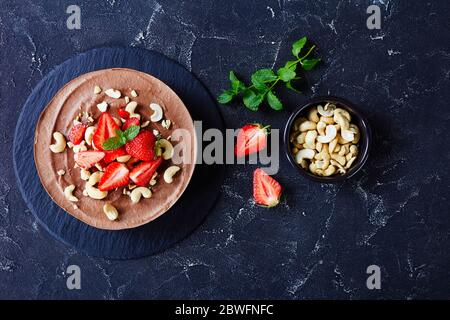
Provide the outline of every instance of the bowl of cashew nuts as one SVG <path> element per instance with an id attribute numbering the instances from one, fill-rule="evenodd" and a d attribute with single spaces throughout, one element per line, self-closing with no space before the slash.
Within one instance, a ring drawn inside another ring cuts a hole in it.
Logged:
<path id="1" fill-rule="evenodd" d="M 362 167 L 368 158 L 371 139 L 371 132 L 367 120 L 351 102 L 341 98 L 329 96 L 315 98 L 295 110 L 288 120 L 284 134 L 285 151 L 291 164 L 298 169 L 301 174 L 315 181 L 329 183 L 342 181 L 355 175 Z"/>

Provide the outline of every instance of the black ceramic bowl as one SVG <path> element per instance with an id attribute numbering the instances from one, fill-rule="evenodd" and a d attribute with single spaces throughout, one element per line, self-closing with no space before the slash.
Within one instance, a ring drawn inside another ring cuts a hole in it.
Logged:
<path id="1" fill-rule="evenodd" d="M 372 140 L 370 127 L 366 119 L 352 103 L 342 98 L 330 96 L 323 96 L 314 98 L 296 109 L 289 118 L 286 125 L 284 135 L 284 148 L 289 161 L 302 175 L 310 179 L 318 182 L 327 183 L 340 182 L 355 175 L 363 166 L 367 160 L 369 153 L 370 145 Z M 296 163 L 295 158 L 291 151 L 290 138 L 290 134 L 295 120 L 300 117 L 306 117 L 306 114 L 310 107 L 320 104 L 324 105 L 329 102 L 334 104 L 338 107 L 346 110 L 351 114 L 352 120 L 351 122 L 358 126 L 360 133 L 360 139 L 358 143 L 358 155 L 355 161 L 348 171 L 344 175 L 336 174 L 332 176 L 326 177 L 314 175 L 306 169 L 304 169 Z"/>

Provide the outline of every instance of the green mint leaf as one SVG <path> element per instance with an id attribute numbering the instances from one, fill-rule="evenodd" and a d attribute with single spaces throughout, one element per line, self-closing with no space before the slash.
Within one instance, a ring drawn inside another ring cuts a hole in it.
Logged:
<path id="1" fill-rule="evenodd" d="M 319 61 L 320 63 L 320 59 L 306 59 L 302 61 L 301 60 L 302 68 L 305 70 L 310 70 L 314 68 Z"/>
<path id="2" fill-rule="evenodd" d="M 284 107 L 283 106 L 281 102 L 275 94 L 271 91 L 270 90 L 267 94 L 267 101 L 271 108 L 275 110 L 280 110 Z"/>
<path id="3" fill-rule="evenodd" d="M 126 141 L 130 141 L 134 139 L 138 134 L 140 130 L 140 127 L 136 125 L 133 125 L 131 126 L 125 130 L 124 135 L 126 139 Z"/>
<path id="4" fill-rule="evenodd" d="M 251 77 L 252 83 L 255 81 L 256 82 L 263 83 L 276 81 L 275 80 L 278 78 L 274 71 L 270 69 L 259 69 L 261 70 L 257 70 Z"/>
<path id="5" fill-rule="evenodd" d="M 305 45 L 307 41 L 307 39 L 308 38 L 304 37 L 295 42 L 292 46 L 292 53 L 295 57 L 299 58 L 299 54 L 302 49 Z"/>
<path id="6" fill-rule="evenodd" d="M 115 136 L 108 139 L 104 142 L 102 146 L 104 150 L 114 150 L 119 148 L 124 145 L 124 144 L 122 140 L 119 136 Z"/>
<path id="7" fill-rule="evenodd" d="M 291 69 L 289 70 L 295 71 L 297 66 L 298 61 L 287 61 L 285 65 L 286 70 L 287 69 Z"/>
<path id="8" fill-rule="evenodd" d="M 230 71 L 229 75 L 229 79 L 231 83 L 231 87 L 234 94 L 236 94 L 244 90 L 245 90 L 245 84 L 237 78 L 233 71 Z"/>
<path id="9" fill-rule="evenodd" d="M 301 93 L 302 92 L 292 86 L 291 80 L 290 82 L 289 80 L 286 84 L 286 88 L 287 88 L 297 93 Z"/>
<path id="10" fill-rule="evenodd" d="M 257 80 L 253 79 L 253 76 L 251 80 L 253 85 L 256 90 L 262 93 L 266 92 L 268 89 L 264 82 L 261 82 Z"/>
<path id="11" fill-rule="evenodd" d="M 262 102 L 264 99 L 264 94 L 262 93 L 256 93 L 252 90 L 247 90 L 244 94 L 243 99 L 244 105 L 249 109 L 253 111 L 257 111 L 259 106 Z"/>
<path id="12" fill-rule="evenodd" d="M 123 131 L 122 131 L 118 129 L 115 130 L 117 136 L 120 140 L 123 143 L 121 144 L 125 144 L 127 141 L 126 137 Z"/>
<path id="13" fill-rule="evenodd" d="M 219 95 L 218 99 L 217 99 L 220 104 L 226 104 L 230 102 L 234 97 L 234 92 L 230 90 L 225 90 Z"/>
<path id="14" fill-rule="evenodd" d="M 278 75 L 282 81 L 287 82 L 295 78 L 296 74 L 296 72 L 290 69 L 283 67 L 279 69 L 278 68 L 277 73 Z"/>

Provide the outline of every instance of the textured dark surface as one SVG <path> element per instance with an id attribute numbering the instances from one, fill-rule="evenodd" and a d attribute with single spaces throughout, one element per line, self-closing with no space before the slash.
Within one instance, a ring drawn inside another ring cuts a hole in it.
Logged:
<path id="1" fill-rule="evenodd" d="M 314 298 L 449 298 L 450 224 L 448 205 L 450 152 L 446 142 L 450 121 L 450 48 L 450 6 L 447 1 L 265 1 L 101 1 L 79 2 L 82 14 L 82 30 L 67 30 L 65 10 L 71 1 L 3 1 L 0 7 L 0 155 L 0 298 L 284 298 L 291 299 Z M 319 53 L 325 62 L 310 75 L 311 89 L 303 95 L 284 95 L 288 109 L 278 113 L 270 111 L 252 113 L 237 105 L 219 107 L 227 127 L 237 127 L 248 121 L 261 121 L 282 129 L 291 109 L 314 95 L 332 94 L 342 96 L 358 104 L 368 117 L 376 135 L 373 152 L 361 175 L 342 184 L 320 185 L 298 176 L 282 154 L 277 178 L 286 187 L 284 203 L 272 210 L 255 207 L 251 201 L 251 176 L 254 166 L 229 166 L 219 203 L 201 226 L 188 238 L 169 250 L 149 258 L 119 262 L 93 258 L 80 253 L 55 240 L 38 225 L 24 203 L 17 188 L 12 167 L 12 144 L 14 129 L 21 107 L 37 82 L 56 65 L 79 52 L 103 45 L 132 45 L 156 50 L 180 62 L 197 75 L 214 94 L 227 86 L 226 74 L 232 67 L 245 77 L 256 68 L 277 66 L 287 59 L 291 41 L 306 34 L 319 46 Z M 80 265 L 82 272 L 82 290 L 67 291 L 64 271 L 70 263 Z M 382 274 L 382 290 L 369 291 L 366 287 L 366 267 L 372 264 L 380 265 Z M 367 30 L 366 25 L 366 7 L 372 3 L 379 4 L 383 18 L 380 30 Z"/>
<path id="2" fill-rule="evenodd" d="M 55 68 L 36 86 L 27 100 L 17 123 L 14 141 L 14 166 L 18 180 L 18 186 L 28 207 L 48 231 L 60 240 L 86 253 L 97 257 L 113 259 L 125 259 L 138 258 L 158 253 L 184 238 L 203 221 L 217 199 L 223 181 L 225 166 L 200 164 L 196 166 L 194 174 L 186 190 L 174 206 L 166 213 L 153 222 L 137 228 L 117 231 L 102 230 L 91 227 L 67 214 L 49 197 L 40 182 L 34 162 L 34 151 L 35 127 L 41 113 L 60 88 L 73 79 L 88 72 L 110 68 L 129 68 L 151 74 L 167 84 L 179 95 L 189 110 L 194 121 L 202 121 L 203 129 L 216 128 L 223 131 L 223 121 L 209 93 L 197 79 L 182 66 L 158 53 L 140 48 L 123 48 L 116 47 L 94 49 L 71 58 Z"/>

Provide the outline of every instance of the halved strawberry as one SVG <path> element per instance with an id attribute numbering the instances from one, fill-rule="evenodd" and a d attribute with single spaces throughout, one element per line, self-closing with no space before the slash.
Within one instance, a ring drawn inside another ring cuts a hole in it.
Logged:
<path id="1" fill-rule="evenodd" d="M 140 186 L 144 186 L 148 185 L 155 172 L 162 162 L 162 157 L 159 157 L 155 160 L 147 162 L 143 162 L 138 165 L 132 170 L 130 174 L 130 178 L 136 185 Z"/>
<path id="2" fill-rule="evenodd" d="M 80 144 L 84 137 L 84 134 L 87 127 L 85 124 L 78 124 L 73 126 L 68 136 L 68 138 L 72 143 L 76 145 Z"/>
<path id="3" fill-rule="evenodd" d="M 119 148 L 114 150 L 104 151 L 105 152 L 105 156 L 103 160 L 104 162 L 104 163 L 108 164 L 116 160 L 118 157 L 123 156 L 127 154 L 124 147 Z"/>
<path id="4" fill-rule="evenodd" d="M 123 108 L 120 108 L 118 111 L 118 113 L 121 118 L 126 120 L 129 119 L 130 115 L 130 113 Z"/>
<path id="5" fill-rule="evenodd" d="M 268 130 L 269 126 L 263 126 L 260 124 L 247 124 L 240 129 L 237 138 L 235 149 L 235 155 L 238 157 L 242 157 L 254 153 L 259 152 L 267 146 L 267 138 Z"/>
<path id="6" fill-rule="evenodd" d="M 99 162 L 105 157 L 105 153 L 101 151 L 89 150 L 91 151 L 85 151 L 79 152 L 74 154 L 74 159 L 77 164 L 82 168 L 87 170 Z"/>
<path id="7" fill-rule="evenodd" d="M 103 112 L 99 119 L 97 128 L 94 134 L 93 139 L 94 144 L 97 149 L 103 150 L 103 143 L 108 139 L 112 137 L 116 136 L 116 130 L 120 129 L 110 114 L 106 112 Z"/>
<path id="8" fill-rule="evenodd" d="M 126 143 L 125 148 L 127 153 L 133 157 L 143 161 L 150 161 L 154 159 L 155 154 L 154 150 L 156 139 L 152 132 L 146 130 L 142 130 L 134 139 Z"/>
<path id="9" fill-rule="evenodd" d="M 129 182 L 129 170 L 123 163 L 113 162 L 107 166 L 103 175 L 98 184 L 98 188 L 102 191 L 106 191 L 118 188 L 127 185 Z"/>
<path id="10" fill-rule="evenodd" d="M 133 125 L 140 126 L 140 120 L 138 118 L 134 117 L 127 119 L 126 121 L 122 126 L 122 131 L 124 131 L 129 128 L 129 127 Z"/>
<path id="11" fill-rule="evenodd" d="M 259 168 L 254 171 L 253 184 L 253 193 L 254 199 L 257 204 L 262 205 L 268 207 L 272 207 L 278 205 L 279 201 L 281 195 L 282 189 L 281 185 L 260 168 Z"/>

